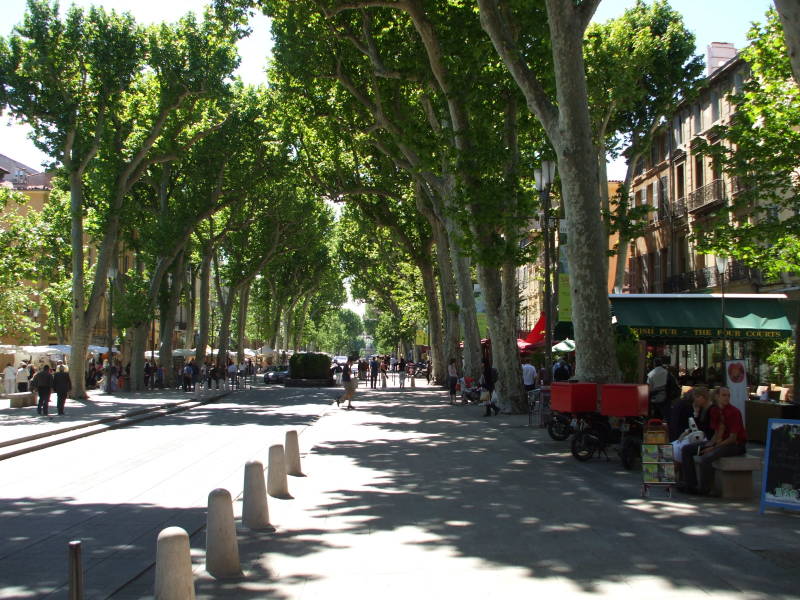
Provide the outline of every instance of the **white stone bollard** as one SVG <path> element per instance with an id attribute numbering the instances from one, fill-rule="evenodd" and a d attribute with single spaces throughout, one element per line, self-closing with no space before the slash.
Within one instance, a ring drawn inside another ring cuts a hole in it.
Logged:
<path id="1" fill-rule="evenodd" d="M 274 445 L 269 448 L 268 474 L 267 483 L 267 490 L 269 495 L 278 498 L 285 498 L 290 497 L 288 487 L 284 449 L 283 445 Z"/>
<path id="2" fill-rule="evenodd" d="M 415 378 L 413 374 L 413 372 L 410 377 L 411 380 L 410 385 L 411 383 L 410 387 L 413 389 L 415 389 Z"/>
<path id="3" fill-rule="evenodd" d="M 206 571 L 217 579 L 241 577 L 241 569 L 231 495 L 228 490 L 218 488 L 209 493 L 208 506 L 206 540 Z"/>
<path id="4" fill-rule="evenodd" d="M 156 600 L 194 600 L 195 593 L 188 532 L 179 527 L 169 527 L 162 530 L 159 534 L 157 540 L 154 596 Z"/>
<path id="5" fill-rule="evenodd" d="M 253 530 L 275 530 L 270 524 L 263 465 L 260 461 L 248 461 L 245 466 L 243 501 L 242 520 L 244 527 Z"/>
<path id="6" fill-rule="evenodd" d="M 299 447 L 298 434 L 296 430 L 291 430 L 286 432 L 285 437 L 285 457 L 287 474 L 294 476 L 303 476 L 301 465 Z"/>

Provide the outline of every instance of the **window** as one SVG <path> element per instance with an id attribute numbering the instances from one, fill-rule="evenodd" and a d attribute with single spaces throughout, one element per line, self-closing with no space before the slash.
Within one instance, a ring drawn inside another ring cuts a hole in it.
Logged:
<path id="1" fill-rule="evenodd" d="M 676 147 L 680 146 L 683 142 L 683 121 L 682 116 L 679 115 L 674 118 L 673 125 L 673 138 L 674 146 Z"/>
<path id="2" fill-rule="evenodd" d="M 634 195 L 634 207 L 642 206 L 642 191 L 641 189 L 637 189 Z"/>
<path id="3" fill-rule="evenodd" d="M 676 168 L 675 180 L 676 186 L 676 190 L 677 198 L 681 199 L 685 197 L 685 163 L 680 163 Z"/>
<path id="4" fill-rule="evenodd" d="M 710 104 L 711 106 L 711 122 L 714 123 L 719 120 L 720 112 L 720 100 L 718 92 L 714 91 L 711 94 Z"/>
<path id="5" fill-rule="evenodd" d="M 661 203 L 665 208 L 667 206 L 669 199 L 668 177 L 662 176 L 659 180 L 659 190 L 658 197 Z"/>
<path id="6" fill-rule="evenodd" d="M 741 72 L 734 73 L 734 93 L 738 95 L 743 92 L 744 80 L 743 76 Z"/>
<path id="7" fill-rule="evenodd" d="M 695 189 L 702 187 L 704 184 L 704 164 L 702 155 L 696 155 L 695 158 L 695 163 L 694 167 L 695 173 Z"/>
<path id="8" fill-rule="evenodd" d="M 703 130 L 702 123 L 702 114 L 701 107 L 699 103 L 698 103 L 693 106 L 693 131 L 695 135 L 699 134 Z"/>

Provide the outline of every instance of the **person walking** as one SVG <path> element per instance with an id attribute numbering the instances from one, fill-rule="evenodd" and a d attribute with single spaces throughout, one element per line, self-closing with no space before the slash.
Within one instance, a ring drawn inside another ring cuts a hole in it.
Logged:
<path id="1" fill-rule="evenodd" d="M 488 396 L 485 401 L 486 408 L 485 417 L 491 416 L 493 410 L 495 416 L 500 412 L 499 408 L 496 404 L 493 393 L 495 381 L 494 370 L 488 360 L 484 359 L 483 362 L 483 371 L 481 377 L 481 385 L 484 391 L 488 393 Z"/>
<path id="2" fill-rule="evenodd" d="M 22 363 L 16 372 L 17 392 L 28 392 L 28 370 L 26 364 Z"/>
<path id="3" fill-rule="evenodd" d="M 336 400 L 338 407 L 342 402 L 347 401 L 346 409 L 349 410 L 355 409 L 352 405 L 352 399 L 355 393 L 358 381 L 353 379 L 352 368 L 352 362 L 349 358 L 342 371 L 342 384 L 344 388 L 344 394 Z"/>
<path id="4" fill-rule="evenodd" d="M 552 381 L 568 381 L 572 375 L 572 371 L 569 365 L 563 356 L 559 356 L 552 368 Z"/>
<path id="5" fill-rule="evenodd" d="M 53 377 L 53 388 L 57 396 L 57 415 L 64 415 L 65 413 L 64 409 L 67 396 L 71 389 L 71 380 L 69 374 L 66 370 L 64 365 L 59 365 Z"/>
<path id="6" fill-rule="evenodd" d="M 456 405 L 456 388 L 458 381 L 458 375 L 455 358 L 451 358 L 448 364 L 448 384 L 450 405 Z"/>
<path id="7" fill-rule="evenodd" d="M 4 380 L 4 390 L 6 394 L 11 394 L 15 392 L 16 388 L 16 378 L 17 370 L 13 366 L 13 364 L 9 362 L 5 368 L 3 372 Z"/>
<path id="8" fill-rule="evenodd" d="M 398 365 L 398 369 L 399 385 L 400 389 L 405 389 L 406 369 L 406 362 L 404 357 L 401 357 Z"/>
<path id="9" fill-rule="evenodd" d="M 387 389 L 387 381 L 389 365 L 388 359 L 385 356 L 380 365 L 381 385 L 381 389 Z"/>
<path id="10" fill-rule="evenodd" d="M 379 366 L 377 359 L 374 355 L 369 363 L 370 369 L 370 388 L 375 389 L 377 385 L 377 380 L 378 376 Z"/>
<path id="11" fill-rule="evenodd" d="M 525 358 L 523 362 L 522 367 L 522 372 L 523 384 L 526 392 L 529 392 L 536 388 L 536 381 L 537 371 L 536 367 L 531 364 L 529 359 Z"/>
<path id="12" fill-rule="evenodd" d="M 47 416 L 49 412 L 49 400 L 53 384 L 53 377 L 50 371 L 49 365 L 44 365 L 41 371 L 35 374 L 32 383 L 38 394 L 37 413 L 43 415 Z"/>

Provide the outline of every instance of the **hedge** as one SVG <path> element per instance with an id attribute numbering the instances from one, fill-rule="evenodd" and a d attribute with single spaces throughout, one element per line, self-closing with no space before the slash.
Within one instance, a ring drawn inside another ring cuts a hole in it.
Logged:
<path id="1" fill-rule="evenodd" d="M 331 360 L 329 356 L 325 354 L 315 353 L 295 353 L 290 360 L 290 375 L 292 379 L 330 379 Z"/>

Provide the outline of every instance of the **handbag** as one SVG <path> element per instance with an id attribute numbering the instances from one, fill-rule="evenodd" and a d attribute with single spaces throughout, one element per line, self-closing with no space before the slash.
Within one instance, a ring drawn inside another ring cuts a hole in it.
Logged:
<path id="1" fill-rule="evenodd" d="M 485 405 L 489 405 L 491 400 L 491 395 L 489 391 L 487 390 L 482 390 L 480 396 L 480 402 Z"/>

